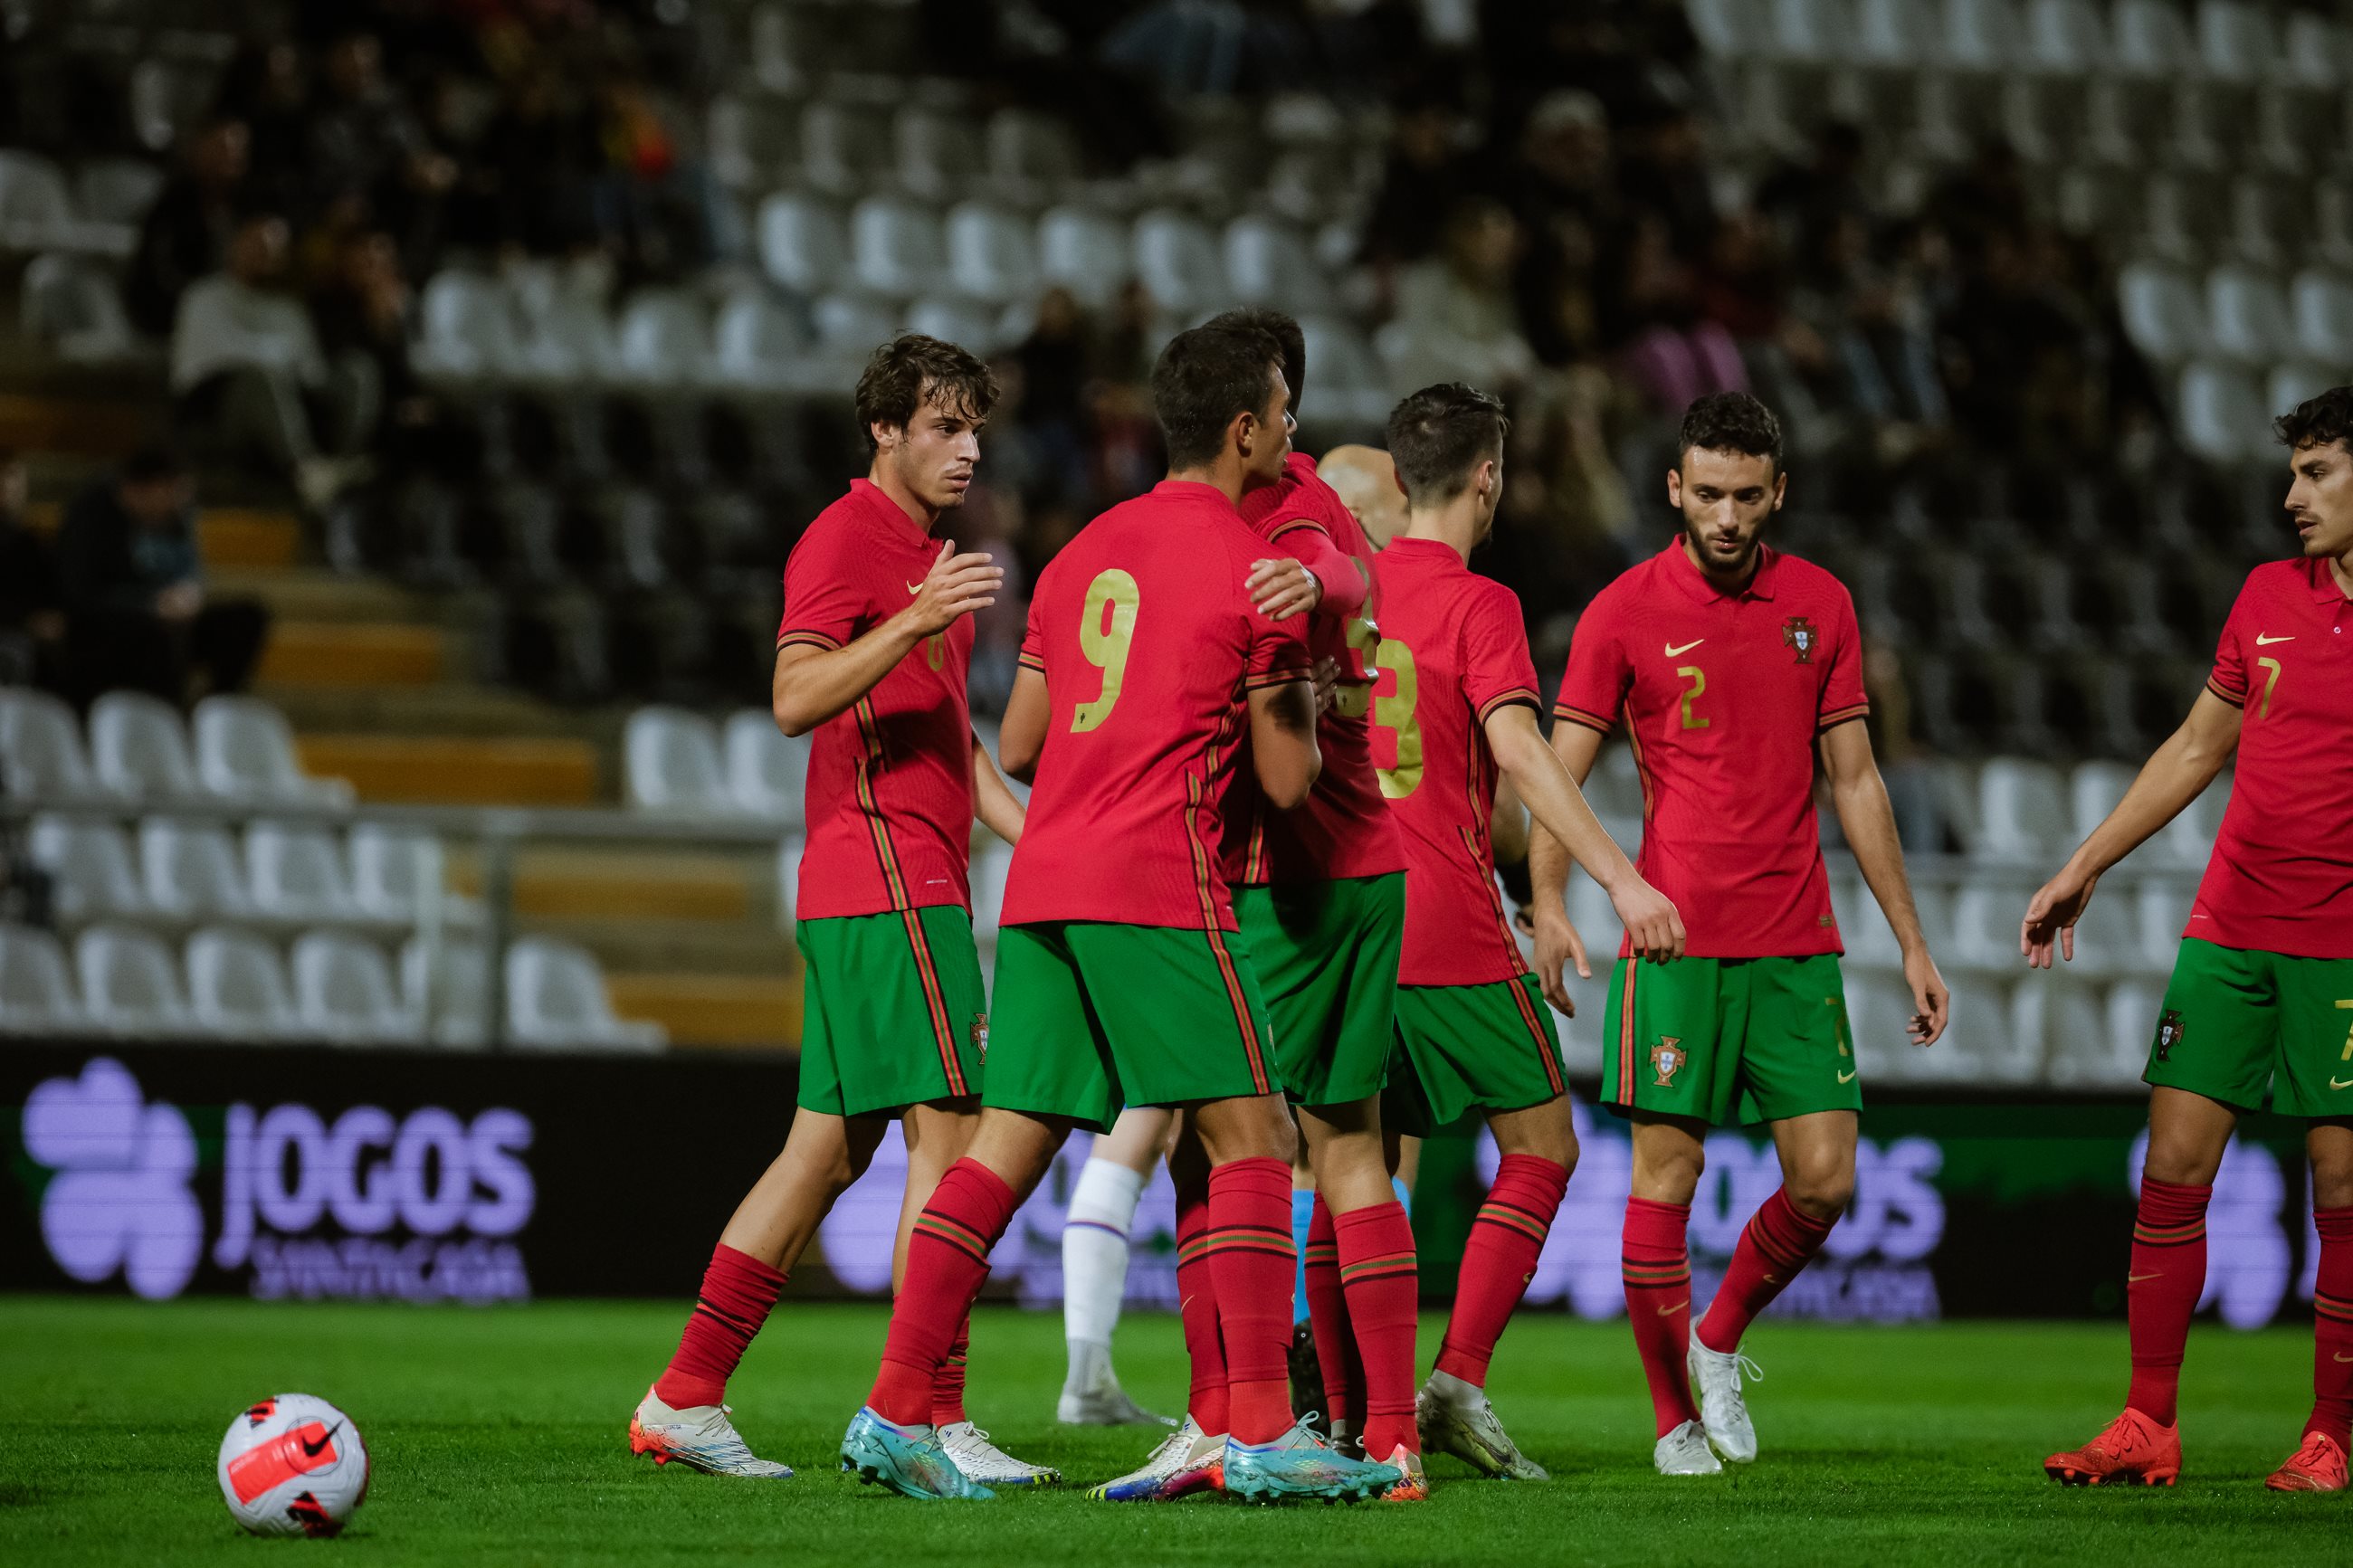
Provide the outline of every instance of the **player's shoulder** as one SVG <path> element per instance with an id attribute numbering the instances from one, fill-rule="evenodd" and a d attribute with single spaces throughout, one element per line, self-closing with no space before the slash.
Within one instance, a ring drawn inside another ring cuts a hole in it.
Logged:
<path id="1" fill-rule="evenodd" d="M 1486 615 L 1507 615 L 1515 620 L 1523 615 L 1522 602 L 1516 592 L 1504 583 L 1465 566 L 1461 573 L 1457 590 L 1466 612 Z"/>
<path id="2" fill-rule="evenodd" d="M 2300 557 L 2261 563 L 2249 572 L 2242 588 L 2242 596 L 2268 596 L 2309 591 L 2313 584 L 2313 563 Z"/>
<path id="3" fill-rule="evenodd" d="M 875 552 L 864 546 L 866 532 L 860 499 L 854 489 L 836 499 L 808 521 L 786 555 L 788 566 L 796 563 L 805 566 L 819 564 L 837 574 L 850 574 L 876 560 Z"/>
<path id="4" fill-rule="evenodd" d="M 1849 592 L 1842 581 L 1831 571 L 1802 556 L 1776 551 L 1777 590 L 1801 596 L 1817 596 L 1835 601 L 1848 599 Z"/>

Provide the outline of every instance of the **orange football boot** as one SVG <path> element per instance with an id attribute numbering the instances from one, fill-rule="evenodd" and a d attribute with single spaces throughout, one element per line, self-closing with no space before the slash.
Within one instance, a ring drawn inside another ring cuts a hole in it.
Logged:
<path id="1" fill-rule="evenodd" d="M 2078 1451 L 2056 1453 L 2044 1461 L 2046 1475 L 2066 1485 L 2135 1484 L 2173 1486 L 2182 1465 L 2178 1426 L 2161 1426 L 2139 1411 L 2127 1407 L 2105 1430 Z"/>
<path id="2" fill-rule="evenodd" d="M 2266 1489 L 2277 1491 L 2306 1491 L 2327 1492 L 2346 1489 L 2348 1480 L 2348 1457 L 2345 1449 L 2326 1434 L 2307 1431 L 2298 1450 L 2265 1480 Z"/>

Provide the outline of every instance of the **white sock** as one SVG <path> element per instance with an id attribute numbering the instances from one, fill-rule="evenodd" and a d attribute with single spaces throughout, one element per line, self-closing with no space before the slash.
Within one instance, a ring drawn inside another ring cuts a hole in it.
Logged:
<path id="1" fill-rule="evenodd" d="M 1436 1402 L 1459 1411 L 1472 1412 L 1486 1400 L 1483 1389 L 1441 1371 L 1433 1370 L 1424 1388 Z"/>
<path id="2" fill-rule="evenodd" d="M 1120 1315 L 1130 1249 L 1128 1237 L 1145 1177 L 1117 1162 L 1091 1158 L 1084 1164 L 1071 1198 L 1062 1241 L 1066 1340 L 1105 1347 L 1109 1344 Z"/>

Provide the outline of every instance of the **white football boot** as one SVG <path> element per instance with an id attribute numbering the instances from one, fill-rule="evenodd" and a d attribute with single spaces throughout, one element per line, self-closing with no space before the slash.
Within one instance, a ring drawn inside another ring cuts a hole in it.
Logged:
<path id="1" fill-rule="evenodd" d="M 1440 1452 L 1454 1455 L 1491 1478 L 1538 1481 L 1549 1479 L 1545 1468 L 1522 1454 L 1503 1427 L 1483 1391 L 1443 1373 L 1434 1372 L 1417 1397 L 1416 1418 L 1424 1453 Z"/>
<path id="2" fill-rule="evenodd" d="M 1168 1501 L 1199 1491 L 1223 1489 L 1223 1460 L 1227 1439 L 1224 1434 L 1205 1435 L 1188 1414 L 1180 1426 L 1157 1445 L 1139 1469 L 1092 1489 L 1088 1495 L 1094 1500 L 1116 1502 Z"/>
<path id="3" fill-rule="evenodd" d="M 1694 1333 L 1691 1342 L 1687 1363 L 1690 1383 L 1699 1404 L 1701 1418 L 1709 1445 L 1725 1463 L 1748 1464 L 1756 1459 L 1757 1447 L 1756 1433 L 1743 1396 L 1743 1373 L 1751 1381 L 1761 1380 L 1761 1371 L 1755 1363 L 1737 1352 L 1721 1352 L 1705 1348 Z"/>
<path id="4" fill-rule="evenodd" d="M 1122 1387 L 1110 1363 L 1107 1348 L 1071 1341 L 1070 1374 L 1058 1398 L 1056 1420 L 1063 1425 L 1112 1426 L 1128 1425 L 1176 1426 L 1177 1421 L 1138 1406 Z"/>
<path id="5" fill-rule="evenodd" d="M 1722 1473 L 1723 1466 L 1709 1443 L 1707 1434 L 1699 1420 L 1684 1422 L 1657 1440 L 1654 1449 L 1654 1465 L 1659 1474 L 1672 1476 L 1713 1475 Z"/>
<path id="6" fill-rule="evenodd" d="M 658 1467 L 674 1461 L 705 1473 L 758 1479 L 789 1479 L 795 1474 L 789 1467 L 755 1457 L 732 1424 L 729 1405 L 710 1405 L 675 1409 L 659 1400 L 650 1388 L 628 1422 L 628 1437 L 632 1454 L 651 1454 Z"/>
<path id="7" fill-rule="evenodd" d="M 989 1440 L 990 1435 L 968 1420 L 941 1425 L 937 1429 L 939 1439 L 960 1473 L 971 1481 L 991 1487 L 1043 1486 L 1061 1479 L 1059 1469 L 1020 1461 L 1002 1452 Z"/>

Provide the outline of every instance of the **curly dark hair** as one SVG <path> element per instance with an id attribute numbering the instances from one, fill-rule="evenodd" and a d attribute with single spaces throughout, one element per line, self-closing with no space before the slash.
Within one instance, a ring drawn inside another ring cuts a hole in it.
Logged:
<path id="1" fill-rule="evenodd" d="M 1386 440 L 1398 474 L 1410 503 L 1420 507 L 1442 503 L 1461 494 L 1482 460 L 1501 456 L 1511 425 L 1500 398 L 1458 381 L 1424 387 L 1400 401 L 1388 418 Z"/>
<path id="2" fill-rule="evenodd" d="M 927 335 L 908 332 L 878 348 L 869 359 L 855 390 L 856 418 L 871 454 L 877 448 L 872 428 L 877 423 L 904 427 L 927 400 L 973 421 L 986 420 L 1000 393 L 995 376 L 986 363 L 961 347 Z"/>
<path id="3" fill-rule="evenodd" d="M 1679 429 L 1677 461 L 1693 448 L 1767 458 L 1774 473 L 1781 471 L 1784 447 L 1781 428 L 1776 416 L 1763 403 L 1746 392 L 1722 392 L 1703 396 L 1689 405 Z"/>
<path id="4" fill-rule="evenodd" d="M 1298 418 L 1306 369 L 1306 353 L 1303 328 L 1293 316 L 1271 309 L 1246 307 L 1227 310 L 1211 319 L 1208 325 L 1259 329 L 1271 334 L 1282 349 L 1282 370 L 1290 394 L 1289 408 L 1294 419 Z"/>
<path id="5" fill-rule="evenodd" d="M 2298 405 L 2295 408 L 2274 420 L 2273 427 L 2277 439 L 2292 449 L 2338 443 L 2353 452 L 2353 385 L 2340 385 L 2329 389 Z"/>
<path id="6" fill-rule="evenodd" d="M 1238 413 L 1262 414 L 1269 405 L 1282 353 L 1279 340 L 1261 327 L 1212 321 L 1176 335 L 1161 352 L 1151 374 L 1150 388 L 1155 412 L 1162 428 L 1171 470 L 1196 468 L 1213 461 L 1224 447 L 1226 429 Z"/>

